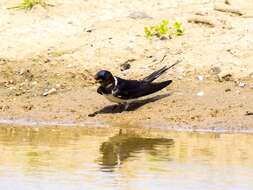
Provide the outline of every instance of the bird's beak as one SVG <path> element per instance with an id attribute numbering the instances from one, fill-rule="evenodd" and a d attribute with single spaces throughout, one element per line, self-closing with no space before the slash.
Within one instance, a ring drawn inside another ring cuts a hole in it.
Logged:
<path id="1" fill-rule="evenodd" d="M 97 84 L 101 84 L 102 82 L 102 80 L 95 80 L 96 85 Z"/>

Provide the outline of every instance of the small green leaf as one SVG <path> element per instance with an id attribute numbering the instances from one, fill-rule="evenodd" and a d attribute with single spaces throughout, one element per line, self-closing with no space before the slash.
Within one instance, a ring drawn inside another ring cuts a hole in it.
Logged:
<path id="1" fill-rule="evenodd" d="M 162 19 L 162 25 L 166 25 L 166 27 L 169 23 L 169 20 L 164 19 L 163 21 Z"/>
<path id="2" fill-rule="evenodd" d="M 8 8 L 9 9 L 32 9 L 34 6 L 39 5 L 44 6 L 49 5 L 45 3 L 45 0 L 22 0 L 22 2 L 21 2 L 16 6 Z"/>
<path id="3" fill-rule="evenodd" d="M 146 38 L 150 39 L 151 37 L 152 39 L 152 33 L 150 29 L 151 28 L 145 27 L 144 30 Z"/>
<path id="4" fill-rule="evenodd" d="M 175 22 L 173 25 L 174 30 L 175 28 L 175 33 L 178 37 L 179 36 L 183 35 L 183 31 L 182 24 L 178 22 Z"/>
<path id="5" fill-rule="evenodd" d="M 164 19 L 160 24 L 148 27 L 144 27 L 144 31 L 146 38 L 150 39 L 154 36 L 157 36 L 158 38 L 167 37 L 171 37 L 173 35 L 179 36 L 183 35 L 183 31 L 182 24 L 180 22 L 176 22 L 171 26 L 169 26 L 169 20 Z"/>

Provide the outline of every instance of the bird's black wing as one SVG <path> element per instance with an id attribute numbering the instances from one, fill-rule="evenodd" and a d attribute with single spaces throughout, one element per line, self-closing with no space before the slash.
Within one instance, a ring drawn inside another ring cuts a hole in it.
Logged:
<path id="1" fill-rule="evenodd" d="M 148 95 L 156 92 L 164 88 L 169 85 L 172 81 L 172 80 L 156 83 L 149 83 L 144 81 L 130 80 L 126 80 L 118 78 L 118 83 L 116 87 L 113 91 L 113 95 L 119 98 L 124 99 L 133 99 Z"/>

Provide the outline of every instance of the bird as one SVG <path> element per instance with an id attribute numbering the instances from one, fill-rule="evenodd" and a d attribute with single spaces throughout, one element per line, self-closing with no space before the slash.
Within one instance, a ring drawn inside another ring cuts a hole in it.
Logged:
<path id="1" fill-rule="evenodd" d="M 166 87 L 172 83 L 172 80 L 168 80 L 161 82 L 152 82 L 166 72 L 169 69 L 173 67 L 180 62 L 179 60 L 170 66 L 165 66 L 158 70 L 152 73 L 144 78 L 140 80 L 131 80 L 123 79 L 119 77 L 113 75 L 110 71 L 106 70 L 101 70 L 97 72 L 94 78 L 95 78 L 96 83 L 99 83 L 100 85 L 97 90 L 97 93 L 104 96 L 105 98 L 114 103 L 116 103 L 124 106 L 124 110 L 128 109 L 130 103 L 137 100 L 142 97 L 152 94 L 159 91 Z"/>

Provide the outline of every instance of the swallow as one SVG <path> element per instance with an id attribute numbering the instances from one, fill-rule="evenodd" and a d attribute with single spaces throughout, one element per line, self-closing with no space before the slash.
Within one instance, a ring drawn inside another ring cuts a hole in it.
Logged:
<path id="1" fill-rule="evenodd" d="M 112 102 L 116 103 L 120 105 L 124 105 L 124 109 L 126 110 L 131 102 L 135 101 L 140 98 L 154 93 L 159 91 L 166 87 L 173 82 L 171 81 L 173 80 L 168 80 L 161 82 L 152 82 L 168 70 L 180 62 L 181 61 L 177 61 L 177 62 L 173 64 L 170 66 L 165 66 L 158 70 L 152 73 L 144 78 L 140 80 L 127 80 L 113 75 L 110 71 L 105 70 L 101 70 L 97 72 L 94 78 L 95 78 L 96 82 L 100 84 L 100 85 L 97 90 L 97 93 L 104 96 L 107 99 Z"/>

